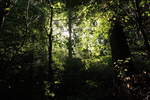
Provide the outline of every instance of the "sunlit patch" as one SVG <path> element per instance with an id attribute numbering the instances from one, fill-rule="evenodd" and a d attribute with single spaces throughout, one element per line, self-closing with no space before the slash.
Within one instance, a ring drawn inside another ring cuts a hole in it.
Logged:
<path id="1" fill-rule="evenodd" d="M 127 87 L 128 89 L 132 89 L 132 87 L 128 82 Z"/>
<path id="2" fill-rule="evenodd" d="M 130 80 L 132 78 L 128 77 L 126 77 L 125 76 L 124 81 Z"/>
<path id="3" fill-rule="evenodd" d="M 69 37 L 69 32 L 67 31 L 63 31 L 62 34 L 63 36 L 68 37 Z"/>
<path id="4" fill-rule="evenodd" d="M 147 74 L 147 72 L 145 71 L 142 72 L 145 74 Z"/>

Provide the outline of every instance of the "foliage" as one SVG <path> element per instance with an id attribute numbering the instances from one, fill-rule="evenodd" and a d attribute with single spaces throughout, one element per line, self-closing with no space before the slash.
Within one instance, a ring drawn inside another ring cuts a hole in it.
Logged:
<path id="1" fill-rule="evenodd" d="M 148 98 L 150 89 L 149 86 L 150 70 L 149 51 L 148 47 L 150 38 L 149 31 L 150 22 L 149 1 L 147 0 L 5 0 L 1 0 L 0 3 L 0 26 L 0 94 L 7 99 L 22 100 L 46 100 L 50 99 L 57 100 L 97 100 L 101 99 L 104 100 L 108 99 L 121 100 L 144 100 Z M 128 55 L 120 49 L 125 47 L 125 44 L 130 47 L 125 49 L 131 53 Z M 49 50 L 50 41 L 52 45 L 51 56 L 52 54 L 52 60 L 49 64 L 50 59 Z M 115 34 L 113 40 L 117 42 L 112 45 L 111 42 L 111 34 Z M 72 56 L 71 58 L 68 56 L 69 46 L 71 46 Z M 113 54 L 113 48 L 119 56 Z M 53 33 L 50 40 L 49 36 L 51 31 Z M 52 17 L 51 13 L 52 8 L 54 13 Z M 70 38 L 70 29 L 72 33 Z M 70 23 L 71 27 L 68 27 Z M 114 55 L 116 59 L 113 59 Z M 71 12 L 69 16 L 69 11 Z"/>

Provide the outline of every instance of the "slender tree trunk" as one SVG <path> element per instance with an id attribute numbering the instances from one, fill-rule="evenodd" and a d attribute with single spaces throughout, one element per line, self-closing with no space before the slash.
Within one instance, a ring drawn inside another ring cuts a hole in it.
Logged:
<path id="1" fill-rule="evenodd" d="M 53 81 L 51 79 L 53 78 L 52 75 L 53 77 L 52 64 L 52 41 L 53 27 L 53 23 L 52 25 L 53 21 L 53 8 L 51 6 L 51 10 L 50 21 L 50 33 L 48 35 L 49 41 L 49 45 L 48 49 L 49 53 L 49 75 L 50 81 Z"/>
<path id="2" fill-rule="evenodd" d="M 49 69 L 48 76 L 48 80 L 50 85 L 49 89 L 50 91 L 54 91 L 54 81 L 53 76 L 54 72 L 53 74 L 52 64 L 53 60 L 52 59 L 52 44 L 53 40 L 52 36 L 53 32 L 53 11 L 52 2 L 49 2 L 49 3 L 51 7 L 49 8 L 51 8 L 50 19 L 50 33 L 48 35 L 49 43 L 48 50 L 49 56 L 49 60 L 48 71 Z M 50 100 L 54 100 L 54 97 L 49 96 L 48 99 Z"/>
<path id="3" fill-rule="evenodd" d="M 26 16 L 25 23 L 26 27 L 25 32 L 26 30 L 26 34 L 28 34 L 28 25 L 29 13 L 30 1 L 31 0 L 28 0 L 27 5 L 26 12 Z"/>
<path id="4" fill-rule="evenodd" d="M 72 16 L 71 18 L 72 14 L 72 10 L 71 12 L 72 9 L 70 8 L 68 12 L 68 23 L 69 33 L 68 46 L 68 55 L 71 60 L 72 56 L 72 50 L 73 52 L 72 43 Z"/>
<path id="5" fill-rule="evenodd" d="M 27 98 L 32 98 L 32 91 L 34 90 L 33 86 L 34 88 L 34 84 L 33 81 L 34 83 L 33 72 L 33 68 L 31 64 L 29 71 L 28 70 L 29 74 L 28 72 L 29 76 L 30 77 L 26 80 L 27 84 L 30 84 L 28 86 L 30 87 L 26 89 L 30 91 L 31 92 L 27 93 Z M 26 12 L 25 19 L 25 35 L 28 35 L 29 33 L 29 26 L 28 28 L 29 24 L 28 26 L 29 20 L 29 15 L 30 1 L 32 0 L 27 0 Z M 23 41 L 26 42 L 26 41 L 27 40 Z M 25 93 L 27 92 L 26 90 Z M 32 57 L 33 57 L 33 56 L 32 55 Z M 32 59 L 33 61 L 33 58 Z"/>
<path id="6" fill-rule="evenodd" d="M 141 0 L 137 0 L 133 1 L 135 2 L 137 12 L 136 17 L 137 24 L 138 26 L 137 25 L 138 31 L 138 33 L 142 33 L 144 41 L 144 43 L 145 47 L 148 53 L 149 56 L 150 54 L 150 46 L 148 41 L 149 41 L 144 29 L 142 22 L 142 15 L 139 5 Z"/>

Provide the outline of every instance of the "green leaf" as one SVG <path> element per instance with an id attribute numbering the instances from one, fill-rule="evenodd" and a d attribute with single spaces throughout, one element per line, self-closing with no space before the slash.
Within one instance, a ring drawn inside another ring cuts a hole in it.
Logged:
<path id="1" fill-rule="evenodd" d="M 10 11 L 10 8 L 5 8 L 5 11 Z"/>

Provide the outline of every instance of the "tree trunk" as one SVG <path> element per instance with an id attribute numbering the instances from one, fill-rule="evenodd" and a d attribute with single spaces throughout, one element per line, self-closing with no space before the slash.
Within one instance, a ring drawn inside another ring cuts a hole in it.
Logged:
<path id="1" fill-rule="evenodd" d="M 25 23 L 26 27 L 25 32 L 26 30 L 26 34 L 28 34 L 28 25 L 29 13 L 30 1 L 31 0 L 28 0 L 27 5 L 26 12 L 26 16 Z"/>
<path id="2" fill-rule="evenodd" d="M 123 60 L 129 57 L 130 55 L 130 53 L 128 45 L 126 39 L 124 31 L 123 33 L 123 28 L 120 23 L 119 21 L 115 21 L 114 24 L 110 37 L 110 42 L 112 54 L 112 57 L 113 61 L 116 61 L 120 59 L 121 60 L 122 59 Z"/>
<path id="3" fill-rule="evenodd" d="M 54 77 L 53 76 L 54 72 L 53 74 L 52 63 L 53 63 L 52 56 L 52 44 L 53 40 L 52 36 L 53 32 L 53 11 L 52 2 L 49 2 L 51 11 L 50 16 L 50 33 L 48 35 L 49 42 L 48 51 L 49 58 L 48 67 L 48 81 L 50 85 L 49 89 L 51 92 L 54 91 L 54 78 L 53 80 Z M 54 100 L 54 97 L 50 96 L 48 96 L 48 100 Z"/>
<path id="4" fill-rule="evenodd" d="M 53 21 L 53 8 L 51 6 L 51 10 L 50 21 L 50 33 L 48 35 L 49 41 L 49 45 L 48 49 L 49 53 L 49 78 L 51 82 L 53 80 L 51 80 L 53 77 L 52 64 L 52 41 L 53 27 L 53 23 L 52 25 Z"/>
<path id="5" fill-rule="evenodd" d="M 110 37 L 110 43 L 112 55 L 113 64 L 114 72 L 115 70 L 116 74 L 121 73 L 118 71 L 123 71 L 124 74 L 125 73 L 127 75 L 129 75 L 133 73 L 134 72 L 133 63 L 131 57 L 131 55 L 128 45 L 125 34 L 123 30 L 123 28 L 120 22 L 119 21 L 115 21 L 114 24 Z M 127 69 L 127 71 L 125 71 L 123 70 Z M 116 66 L 117 64 L 117 68 Z"/>
<path id="6" fill-rule="evenodd" d="M 125 86 L 126 85 L 123 85 L 128 83 L 124 83 L 123 79 L 124 79 L 125 76 L 129 76 L 132 75 L 132 74 L 134 70 L 132 65 L 132 61 L 133 60 L 129 59 L 130 60 L 126 59 L 130 57 L 130 53 L 126 38 L 126 37 L 120 22 L 119 21 L 115 21 L 114 24 L 110 37 L 110 42 L 112 54 L 113 66 L 114 73 L 116 74 L 114 88 L 116 88 L 116 96 L 121 96 L 118 98 L 122 97 L 126 97 L 123 99 L 127 99 L 131 100 L 128 98 L 129 94 L 129 93 L 125 91 L 129 91 L 128 90 Z M 116 86 L 115 84 L 117 84 L 117 88 Z M 124 70 L 127 69 L 127 71 Z"/>
<path id="7" fill-rule="evenodd" d="M 71 60 L 72 56 L 72 50 L 73 52 L 72 43 L 72 20 L 71 15 L 72 17 L 72 11 L 71 10 L 73 9 L 69 8 L 68 15 L 68 23 L 69 33 L 68 46 L 68 55 Z"/>

